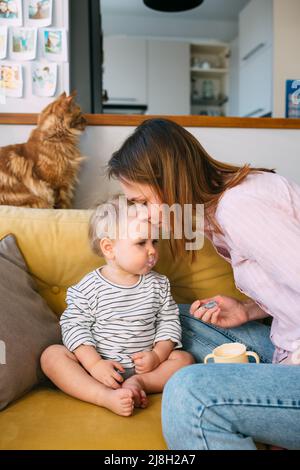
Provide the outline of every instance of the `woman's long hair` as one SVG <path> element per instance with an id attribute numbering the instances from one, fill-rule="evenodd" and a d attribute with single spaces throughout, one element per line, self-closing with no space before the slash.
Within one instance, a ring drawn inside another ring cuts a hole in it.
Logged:
<path id="1" fill-rule="evenodd" d="M 182 208 L 187 204 L 192 204 L 192 208 L 196 208 L 196 204 L 204 204 L 206 222 L 216 233 L 223 233 L 214 218 L 214 213 L 219 200 L 226 190 L 240 184 L 250 172 L 263 171 L 275 173 L 274 170 L 262 168 L 251 168 L 249 164 L 242 166 L 237 166 L 217 161 L 210 156 L 195 137 L 184 128 L 172 121 L 164 119 L 150 119 L 143 122 L 123 144 L 120 149 L 113 154 L 108 164 L 107 174 L 109 178 L 113 177 L 141 184 L 149 185 L 162 202 L 171 206 L 175 203 L 180 204 Z M 171 239 L 170 244 L 174 258 L 180 257 L 185 252 L 185 244 L 187 240 L 183 239 Z M 194 254 L 191 259 L 195 259 Z"/>

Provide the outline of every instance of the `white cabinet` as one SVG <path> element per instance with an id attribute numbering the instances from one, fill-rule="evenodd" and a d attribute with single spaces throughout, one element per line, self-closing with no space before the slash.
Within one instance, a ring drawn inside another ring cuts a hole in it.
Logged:
<path id="1" fill-rule="evenodd" d="M 273 16 L 273 0 L 251 0 L 249 4 L 240 12 L 239 19 L 239 32 L 240 42 L 239 46 L 240 54 L 240 61 L 245 62 L 262 49 L 266 48 L 272 44 Z"/>
<path id="2" fill-rule="evenodd" d="M 190 78 L 189 74 L 190 60 L 189 44 L 184 42 L 153 40 L 148 40 L 148 114 L 190 114 Z"/>
<path id="3" fill-rule="evenodd" d="M 249 4 L 242 10 L 239 16 L 239 74 L 240 78 L 239 83 L 239 115 L 243 117 L 258 117 L 271 114 L 273 107 L 273 16 L 273 0 L 251 0 Z"/>
<path id="4" fill-rule="evenodd" d="M 104 61 L 103 88 L 108 92 L 109 103 L 126 104 L 138 105 L 147 103 L 147 66 L 146 53 L 147 55 L 146 39 L 142 38 L 126 37 L 112 37 L 106 36 L 103 41 Z"/>
<path id="5" fill-rule="evenodd" d="M 273 50 L 271 46 L 268 49 L 260 53 L 245 64 L 240 70 L 240 97 L 239 101 L 240 109 L 240 115 L 244 117 L 256 117 L 263 116 L 271 112 L 272 108 L 272 91 L 273 87 L 272 68 L 272 56 Z"/>
<path id="6" fill-rule="evenodd" d="M 149 40 L 139 37 L 112 37 L 106 36 L 104 40 L 104 63 L 103 86 L 108 95 L 108 105 L 120 105 L 121 110 L 125 108 L 136 112 L 134 107 L 140 105 L 147 105 L 147 114 L 190 114 L 190 57 L 189 44 L 185 42 L 165 40 Z"/>

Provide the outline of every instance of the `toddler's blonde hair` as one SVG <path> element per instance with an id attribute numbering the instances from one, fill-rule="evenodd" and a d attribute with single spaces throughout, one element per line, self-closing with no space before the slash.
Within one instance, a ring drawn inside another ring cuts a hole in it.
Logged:
<path id="1" fill-rule="evenodd" d="M 123 237 L 125 232 L 126 239 L 128 235 L 128 227 L 125 218 L 134 218 L 138 217 L 141 220 L 148 220 L 148 209 L 142 204 L 127 200 L 123 194 L 118 194 L 113 196 L 108 200 L 97 205 L 89 220 L 89 226 L 88 235 L 92 250 L 96 254 L 101 257 L 105 257 L 100 247 L 100 241 L 104 238 L 108 238 L 112 240 L 116 240 Z M 132 230 L 136 230 L 134 226 Z M 138 232 L 130 232 L 134 234 Z"/>
<path id="2" fill-rule="evenodd" d="M 118 194 L 113 196 L 109 199 L 97 205 L 92 214 L 89 221 L 88 237 L 93 252 L 99 256 L 104 258 L 104 255 L 100 247 L 100 243 L 101 239 L 107 237 L 113 240 L 117 239 L 117 229 L 118 223 L 120 216 L 120 207 L 119 202 L 121 197 L 125 198 L 120 194 Z"/>

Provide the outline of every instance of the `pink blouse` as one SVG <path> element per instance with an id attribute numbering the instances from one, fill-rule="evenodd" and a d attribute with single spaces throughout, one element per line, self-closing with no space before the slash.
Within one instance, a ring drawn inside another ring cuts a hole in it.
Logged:
<path id="1" fill-rule="evenodd" d="M 300 187 L 294 183 L 279 175 L 265 172 L 250 173 L 242 183 L 235 187 L 227 190 L 219 202 L 216 212 L 216 220 L 222 229 L 224 235 L 213 234 L 209 236 L 218 253 L 232 265 L 236 287 L 252 299 L 267 313 L 273 317 L 270 337 L 276 348 L 273 360 L 277 362 L 288 352 L 293 351 L 300 346 Z"/>

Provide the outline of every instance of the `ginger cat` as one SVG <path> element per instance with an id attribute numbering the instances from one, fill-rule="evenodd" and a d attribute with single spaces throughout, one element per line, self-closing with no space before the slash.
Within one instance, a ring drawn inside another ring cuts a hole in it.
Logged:
<path id="1" fill-rule="evenodd" d="M 79 107 L 74 101 L 74 94 L 68 96 L 64 92 L 59 98 L 44 109 L 38 117 L 38 126 L 32 132 L 27 142 L 23 144 L 16 144 L 0 148 L 0 205 L 9 205 L 36 208 L 70 208 L 72 201 L 78 170 L 83 159 L 78 148 L 79 138 L 87 125 Z"/>

